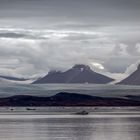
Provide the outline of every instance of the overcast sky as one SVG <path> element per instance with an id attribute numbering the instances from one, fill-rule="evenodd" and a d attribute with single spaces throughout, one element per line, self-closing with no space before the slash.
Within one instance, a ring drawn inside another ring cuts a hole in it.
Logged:
<path id="1" fill-rule="evenodd" d="M 0 74 L 3 75 L 34 77 L 46 74 L 50 70 L 55 69 L 63 71 L 78 63 L 87 64 L 91 66 L 94 70 L 120 79 L 129 74 L 136 69 L 136 65 L 139 63 L 140 57 L 140 0 L 0 0 Z"/>

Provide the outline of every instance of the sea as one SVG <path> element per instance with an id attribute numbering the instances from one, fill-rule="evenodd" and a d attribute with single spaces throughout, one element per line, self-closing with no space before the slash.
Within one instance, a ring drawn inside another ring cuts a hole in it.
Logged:
<path id="1" fill-rule="evenodd" d="M 18 110 L 13 112 L 7 111 L 0 111 L 0 140 L 140 140 L 140 108 L 111 108 L 110 109 L 104 108 L 96 108 L 97 110 L 92 112 L 88 115 L 76 115 L 71 112 L 58 112 L 50 113 L 46 112 L 41 109 L 42 111 L 29 112 L 25 111 L 22 112 Z M 74 111 L 74 109 L 70 109 Z M 76 108 L 79 109 L 81 108 Z"/>
<path id="2" fill-rule="evenodd" d="M 140 140 L 140 107 L 32 107 L 32 110 L 29 110 L 25 107 L 0 107 L 0 140 Z M 110 85 L 76 84 L 57 84 L 35 85 L 21 85 L 11 84 L 9 85 L 0 85 L 0 97 L 6 97 L 16 95 L 22 95 L 45 96 L 51 96 L 56 94 L 60 92 L 77 93 L 86 94 L 95 96 L 112 97 L 123 97 L 127 95 L 140 95 L 140 86 L 130 86 L 114 85 Z M 78 115 L 75 113 L 83 110 L 85 110 L 90 113 L 87 115 Z"/>

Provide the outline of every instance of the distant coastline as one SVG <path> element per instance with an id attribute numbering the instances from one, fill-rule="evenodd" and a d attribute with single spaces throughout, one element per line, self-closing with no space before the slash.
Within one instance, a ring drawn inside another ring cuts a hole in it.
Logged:
<path id="1" fill-rule="evenodd" d="M 26 95 L 18 95 L 4 98 L 0 98 L 0 107 L 9 106 L 14 107 L 35 106 L 39 107 L 44 106 L 48 107 L 59 106 L 71 107 L 82 106 L 86 107 L 87 106 L 117 106 L 115 107 L 123 106 L 140 106 L 140 96 L 135 96 L 129 95 L 121 98 L 117 97 L 103 97 L 87 95 L 74 93 L 61 92 L 53 96 L 47 97 L 32 96 Z"/>

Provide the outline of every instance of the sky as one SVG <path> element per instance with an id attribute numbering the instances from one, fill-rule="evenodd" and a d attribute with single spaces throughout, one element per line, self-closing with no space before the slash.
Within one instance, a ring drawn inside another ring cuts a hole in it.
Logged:
<path id="1" fill-rule="evenodd" d="M 117 79 L 122 79 L 132 73 L 136 68 L 140 60 L 140 0 L 65 0 L 0 0 L 0 75 L 14 76 L 19 77 L 39 77 L 47 74 L 48 71 L 53 70 L 59 70 L 64 71 L 76 64 L 85 64 L 90 66 L 93 70 Z"/>

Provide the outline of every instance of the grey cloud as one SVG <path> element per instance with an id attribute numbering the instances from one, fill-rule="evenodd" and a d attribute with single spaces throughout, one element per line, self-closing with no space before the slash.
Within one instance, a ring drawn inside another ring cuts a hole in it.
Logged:
<path id="1" fill-rule="evenodd" d="M 139 48 L 140 48 L 136 43 L 132 43 L 130 44 L 126 47 L 126 51 L 131 55 L 138 56 L 140 57 L 140 52 Z"/>
<path id="2" fill-rule="evenodd" d="M 61 22 L 56 24 L 52 24 L 51 27 L 55 29 L 64 29 L 69 30 L 67 29 L 74 30 L 95 30 L 95 31 L 99 29 L 99 28 L 103 29 L 101 28 L 109 27 L 110 25 L 101 24 L 101 23 L 96 24 L 92 23 L 87 23 L 81 22 L 83 23 L 79 22 L 74 22 L 68 21 L 70 22 L 65 22 L 61 23 Z"/>
<path id="3" fill-rule="evenodd" d="M 40 32 L 35 32 L 31 30 L 27 30 L 17 29 L 19 30 L 13 29 L 2 29 L 4 30 L 0 30 L 0 38 L 10 38 L 21 39 L 19 38 L 23 39 L 21 38 L 26 39 L 48 39 L 48 37 L 42 36 L 45 34 L 40 34 Z"/>
<path id="4" fill-rule="evenodd" d="M 112 51 L 110 53 L 110 59 L 107 60 L 104 64 L 104 65 L 108 70 L 109 71 L 113 73 L 113 72 L 120 73 L 125 73 L 125 72 L 128 68 L 129 67 L 133 64 L 134 64 L 138 61 L 140 60 L 140 56 L 139 49 L 138 45 L 132 44 L 132 46 L 130 46 L 126 44 L 116 44 L 116 45 Z"/>
<path id="5" fill-rule="evenodd" d="M 61 30 L 63 31 L 59 30 L 34 30 L 28 29 L 30 30 L 19 29 L 15 30 L 17 29 L 11 29 L 13 28 L 9 29 L 8 28 L 6 29 L 0 30 L 0 38 L 13 38 L 17 39 L 15 38 L 31 39 L 35 40 L 36 39 L 40 39 L 44 40 L 46 39 L 50 39 L 54 38 L 52 39 L 58 38 L 64 40 L 77 40 L 77 41 L 81 40 L 86 41 L 91 40 L 100 39 L 100 41 L 106 37 L 108 36 L 103 33 L 97 32 L 81 31 L 67 30 L 69 31 Z"/>
<path id="6" fill-rule="evenodd" d="M 111 73 L 125 73 L 126 69 L 132 64 L 136 62 L 138 59 L 138 58 L 125 57 L 121 57 L 117 56 L 119 57 L 112 57 L 107 61 L 105 61 L 104 66 L 105 68 L 106 66 L 107 71 Z"/>
<path id="7" fill-rule="evenodd" d="M 121 53 L 125 52 L 124 51 L 124 47 L 120 46 L 122 45 L 117 44 L 114 48 L 112 52 L 112 55 L 118 56 L 125 55 Z"/>
<path id="8" fill-rule="evenodd" d="M 86 40 L 86 41 L 90 40 L 94 40 L 100 38 L 100 40 L 102 36 L 105 37 L 103 35 L 99 35 L 95 33 L 96 34 L 91 34 L 77 33 L 79 34 L 75 33 L 71 33 L 73 34 L 70 34 L 62 39 L 68 40 L 77 41 L 81 40 L 82 41 Z"/>
<path id="9" fill-rule="evenodd" d="M 65 70 L 71 67 L 77 63 L 82 63 L 87 64 L 98 63 L 104 66 L 105 70 L 111 73 L 121 73 L 125 72 L 126 68 L 139 59 L 139 56 L 129 55 L 127 45 L 119 44 L 115 46 L 116 42 L 113 42 L 113 39 L 103 33 L 99 34 L 99 35 L 93 32 L 77 31 L 58 31 L 46 30 L 42 31 L 36 30 L 23 30 L 9 29 L 8 38 L 1 38 L 0 43 L 1 41 L 0 48 L 0 54 L 1 58 L 6 59 L 16 59 L 17 63 L 11 62 L 8 63 L 10 72 L 16 73 L 23 76 L 35 76 L 45 74 L 50 70 L 56 69 L 61 70 Z M 24 37 L 29 35 L 35 36 L 38 38 L 41 36 L 45 36 L 50 39 L 39 39 L 32 38 L 31 40 Z M 23 34 L 23 32 L 25 36 L 20 36 L 19 38 L 13 37 L 13 33 L 15 35 Z M 81 42 L 81 40 L 87 41 L 88 43 Z M 8 67 L 1 65 L 4 69 Z M 93 68 L 99 72 L 98 68 Z M 13 64 L 16 68 L 10 65 Z M 101 72 L 105 72 L 102 69 Z M 137 49 L 134 51 L 133 52 L 137 51 Z M 7 28 L 6 34 L 8 30 Z"/>
<path id="10" fill-rule="evenodd" d="M 67 69 L 76 63 L 81 63 L 90 64 L 93 62 L 103 65 L 105 69 L 101 72 L 124 73 L 127 68 L 140 59 L 140 52 L 139 45 L 135 45 L 140 42 L 139 35 L 140 37 L 140 1 L 136 0 L 38 0 L 1 0 L 0 3 L 0 68 L 1 66 L 0 72 L 4 73 L 24 75 L 25 76 L 30 75 L 35 76 L 44 74 L 51 69 L 56 69 L 65 70 Z M 2 61 L 8 62 L 3 65 Z"/>
<path id="11" fill-rule="evenodd" d="M 18 24 L 21 20 L 23 22 L 19 24 L 25 24 L 30 21 L 30 25 L 25 25 L 31 27 L 35 24 L 38 23 L 38 27 L 42 26 L 46 27 L 46 24 L 54 24 L 60 22 L 69 22 L 67 21 L 76 22 L 84 22 L 88 25 L 94 24 L 95 25 L 100 25 L 101 23 L 104 25 L 118 25 L 135 24 L 140 23 L 140 2 L 137 0 L 105 0 L 74 0 L 68 1 L 70 0 L 40 0 L 42 1 L 31 0 L 25 1 L 27 0 L 17 0 L 7 1 L 1 0 L 0 3 L 0 17 L 6 20 L 7 19 L 11 25 L 12 24 L 14 23 L 10 23 L 9 19 L 13 20 L 18 26 Z"/>
<path id="12" fill-rule="evenodd" d="M 50 40 L 26 40 L 21 38 L 21 39 L 12 38 L 10 39 L 1 39 L 0 42 L 1 42 L 0 47 L 0 55 L 3 59 L 17 59 L 19 63 L 18 64 L 17 68 L 13 69 L 12 66 L 10 69 L 10 65 L 11 61 L 9 64 L 9 69 L 13 70 L 14 72 L 15 74 L 15 71 L 19 74 L 26 76 L 32 76 L 37 74 L 46 74 L 47 71 L 54 69 L 65 70 L 73 66 L 74 64 L 79 63 L 83 63 L 85 64 L 93 62 L 99 62 L 101 61 L 99 57 L 95 58 L 96 53 L 101 49 L 99 48 L 95 48 L 91 46 L 87 47 L 82 43 L 80 41 L 76 43 L 75 42 L 71 42 L 71 40 L 64 41 L 63 39 L 55 40 L 56 39 Z M 13 65 L 17 65 L 14 63 L 13 61 Z M 2 67 L 5 68 L 7 67 Z"/>
<path id="13" fill-rule="evenodd" d="M 126 56 L 127 54 L 127 57 L 131 57 L 140 58 L 140 49 L 139 42 L 137 42 L 133 43 L 129 41 L 130 42 L 128 42 L 125 44 L 117 44 L 114 48 L 112 52 L 112 55 L 119 56 Z"/>
<path id="14" fill-rule="evenodd" d="M 8 38 L 23 38 L 27 35 L 15 33 L 0 33 L 0 39 L 1 37 Z"/>

